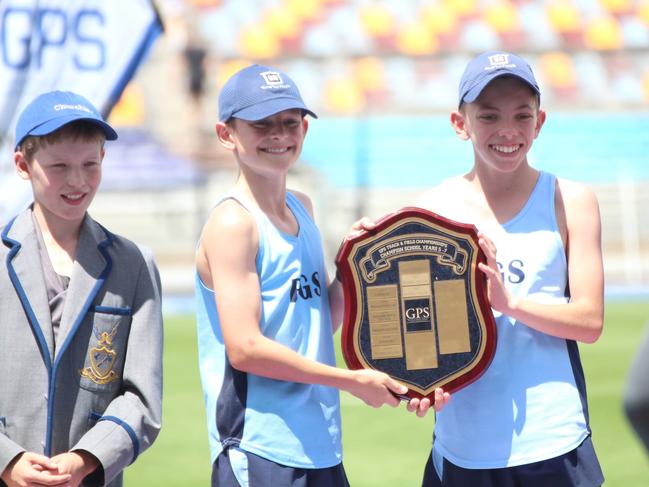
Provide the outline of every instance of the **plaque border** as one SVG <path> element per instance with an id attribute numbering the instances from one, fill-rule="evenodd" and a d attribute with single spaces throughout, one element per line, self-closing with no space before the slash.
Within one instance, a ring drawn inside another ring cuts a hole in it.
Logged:
<path id="1" fill-rule="evenodd" d="M 440 386 L 447 392 L 454 392 L 477 380 L 485 371 L 493 358 L 496 346 L 496 324 L 487 295 L 486 276 L 477 268 L 478 262 L 486 263 L 486 258 L 478 243 L 477 229 L 474 225 L 456 222 L 425 209 L 414 207 L 405 207 L 376 221 L 376 227 L 370 231 L 363 231 L 357 236 L 343 242 L 336 257 L 336 264 L 343 286 L 345 307 L 341 337 L 343 358 L 350 369 L 374 368 L 361 357 L 358 331 L 362 315 L 357 308 L 357 297 L 362 295 L 360 279 L 356 273 L 352 271 L 354 260 L 361 246 L 365 246 L 368 239 L 376 239 L 411 221 L 415 222 L 420 221 L 430 225 L 443 227 L 445 231 L 465 240 L 475 249 L 474 256 L 467 264 L 467 270 L 470 274 L 470 287 L 474 306 L 477 312 L 479 325 L 483 333 L 476 357 L 463 368 L 437 381 L 425 389 L 399 378 L 397 380 L 409 388 L 404 398 L 420 398 L 427 397 L 433 402 L 435 389 Z"/>

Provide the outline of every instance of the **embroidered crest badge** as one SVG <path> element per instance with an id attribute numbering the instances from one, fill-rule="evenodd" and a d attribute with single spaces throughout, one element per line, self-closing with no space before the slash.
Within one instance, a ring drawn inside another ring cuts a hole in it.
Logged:
<path id="1" fill-rule="evenodd" d="M 113 340 L 119 326 L 117 325 L 109 332 L 100 332 L 95 328 L 93 328 L 93 333 L 97 339 L 97 344 L 88 351 L 90 366 L 80 370 L 81 376 L 87 378 L 97 384 L 103 385 L 114 381 L 118 379 L 118 375 L 113 369 L 117 355 L 117 353 L 113 348 Z"/>

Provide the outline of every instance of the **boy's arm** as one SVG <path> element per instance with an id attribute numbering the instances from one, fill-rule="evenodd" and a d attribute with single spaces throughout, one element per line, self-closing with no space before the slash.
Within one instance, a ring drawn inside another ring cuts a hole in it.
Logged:
<path id="1" fill-rule="evenodd" d="M 601 246 L 601 228 L 598 203 L 593 192 L 585 186 L 577 183 L 560 181 L 559 185 L 563 202 L 565 212 L 566 246 L 570 299 L 567 304 L 544 304 L 525 299 L 514 298 L 505 290 L 496 263 L 496 248 L 486 236 L 481 235 L 480 244 L 487 256 L 487 266 L 481 264 L 481 268 L 488 277 L 491 304 L 493 308 L 519 321 L 532 328 L 553 336 L 590 343 L 595 342 L 601 334 L 603 327 L 603 295 L 604 285 Z"/>
<path id="2" fill-rule="evenodd" d="M 330 303 L 330 312 L 332 321 L 333 331 L 336 332 L 342 323 L 344 312 L 344 295 L 341 283 L 337 275 L 333 280 L 329 281 L 328 292 Z M 376 223 L 366 217 L 362 217 L 362 218 L 353 223 L 345 239 L 346 240 L 350 239 L 357 235 L 362 231 L 370 231 L 376 227 Z"/>
<path id="3" fill-rule="evenodd" d="M 227 201 L 216 207 L 205 227 L 200 248 L 208 272 L 202 272 L 199 258 L 199 272 L 210 275 L 228 359 L 234 368 L 246 372 L 283 381 L 320 384 L 346 390 L 359 397 L 372 406 L 377 407 L 386 404 L 396 406 L 400 403 L 393 393 L 404 393 L 406 388 L 385 374 L 374 371 L 351 371 L 330 366 L 306 358 L 288 347 L 264 336 L 260 331 L 261 303 L 260 286 L 255 263 L 258 246 L 257 230 L 250 214 L 236 203 Z"/>
<path id="4" fill-rule="evenodd" d="M 158 435 L 161 425 L 162 401 L 162 342 L 163 336 L 159 274 L 152 257 L 148 251 L 141 249 L 144 256 L 137 278 L 137 285 L 132 307 L 132 318 L 123 371 L 121 394 L 112 400 L 95 426 L 90 429 L 70 451 L 79 453 L 88 452 L 99 461 L 99 467 L 86 480 L 87 485 L 102 485 L 109 482 L 151 445 Z"/>

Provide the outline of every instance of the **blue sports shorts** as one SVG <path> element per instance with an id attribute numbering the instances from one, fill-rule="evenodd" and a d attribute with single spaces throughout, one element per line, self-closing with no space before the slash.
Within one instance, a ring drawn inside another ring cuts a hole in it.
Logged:
<path id="1" fill-rule="evenodd" d="M 214 462 L 212 469 L 211 486 L 216 487 L 349 487 L 349 483 L 342 463 L 329 468 L 315 469 L 297 468 L 282 465 L 234 447 L 230 447 L 221 453 Z"/>
<path id="2" fill-rule="evenodd" d="M 589 435 L 576 449 L 560 456 L 529 464 L 511 467 L 492 469 L 467 469 L 455 465 L 443 458 L 442 472 L 438 473 L 432 459 L 432 451 L 428 458 L 421 487 L 549 487 L 598 487 L 603 484 L 604 478 Z"/>

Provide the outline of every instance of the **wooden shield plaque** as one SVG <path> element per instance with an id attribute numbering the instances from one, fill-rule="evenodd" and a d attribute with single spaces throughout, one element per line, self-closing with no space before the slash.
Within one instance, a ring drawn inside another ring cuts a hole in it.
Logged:
<path id="1" fill-rule="evenodd" d="M 477 379 L 486 369 L 494 355 L 496 343 L 495 321 L 488 301 L 485 276 L 478 268 L 478 263 L 486 260 L 478 244 L 477 232 L 474 226 L 455 222 L 420 208 L 408 207 L 387 216 L 378 222 L 375 229 L 343 242 L 336 259 L 345 298 L 342 344 L 343 356 L 350 369 L 368 368 L 382 371 L 409 387 L 406 397 L 429 397 L 432 401 L 436 387 L 453 392 Z"/>

